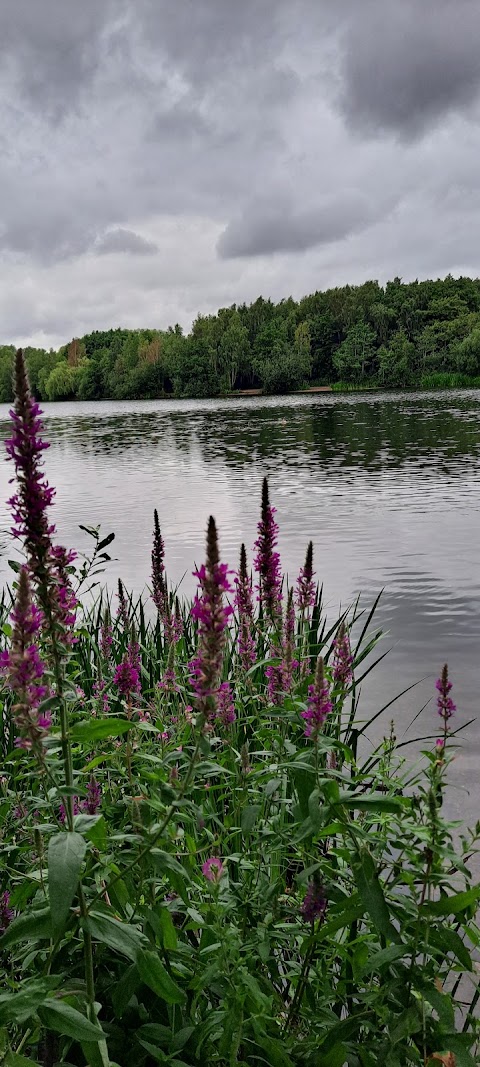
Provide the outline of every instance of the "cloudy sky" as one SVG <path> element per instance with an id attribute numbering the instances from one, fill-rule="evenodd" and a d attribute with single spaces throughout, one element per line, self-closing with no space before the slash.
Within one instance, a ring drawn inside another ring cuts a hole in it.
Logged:
<path id="1" fill-rule="evenodd" d="M 259 296 L 300 296 L 315 289 L 372 278 L 441 276 L 448 272 L 478 274 L 480 250 L 480 2 L 469 0 L 81 0 L 0 0 L 0 309 L 0 341 L 54 345 L 92 329 L 121 325 L 163 327 L 178 321 L 187 328 L 196 314 Z"/>

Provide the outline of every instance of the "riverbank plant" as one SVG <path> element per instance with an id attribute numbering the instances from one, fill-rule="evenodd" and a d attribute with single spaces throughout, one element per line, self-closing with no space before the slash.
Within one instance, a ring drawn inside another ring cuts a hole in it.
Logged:
<path id="1" fill-rule="evenodd" d="M 91 593 L 113 539 L 85 526 L 95 544 L 91 561 L 81 561 L 57 545 L 50 515 L 54 494 L 45 477 L 43 427 L 18 353 L 16 359 L 17 394 L 8 451 L 16 484 L 12 492 L 13 535 L 24 547 L 24 562 L 15 568 L 12 598 L 2 598 L 2 762 L 0 782 L 0 956 L 4 986 L 0 994 L 0 1064 L 77 1065 L 300 1067 L 403 1067 L 407 1064 L 469 1067 L 477 1061 L 477 906 L 480 890 L 472 875 L 478 831 L 450 825 L 443 815 L 443 799 L 460 721 L 447 668 L 440 673 L 420 756 L 406 760 L 392 727 L 378 746 L 368 744 L 370 728 L 391 706 L 365 714 L 361 695 L 380 655 L 373 613 L 356 604 L 335 621 L 327 621 L 310 544 L 299 577 L 292 585 L 282 573 L 276 514 L 264 481 L 252 572 L 244 545 L 235 571 L 223 562 L 216 521 L 211 517 L 193 605 L 178 599 L 167 578 L 168 554 L 157 513 L 153 522 L 151 601 L 131 598 L 121 583 L 116 597 Z"/>

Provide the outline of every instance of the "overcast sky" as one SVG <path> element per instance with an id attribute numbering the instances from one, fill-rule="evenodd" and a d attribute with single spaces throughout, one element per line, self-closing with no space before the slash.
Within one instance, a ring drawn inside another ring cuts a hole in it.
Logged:
<path id="1" fill-rule="evenodd" d="M 263 295 L 274 299 L 370 278 L 442 276 L 448 272 L 478 275 L 480 250 L 480 0 L 80 0 L 0 0 L 0 241 L 0 341 L 55 345 L 93 329 L 120 325 L 164 328 L 178 321 L 188 328 L 195 314 Z"/>

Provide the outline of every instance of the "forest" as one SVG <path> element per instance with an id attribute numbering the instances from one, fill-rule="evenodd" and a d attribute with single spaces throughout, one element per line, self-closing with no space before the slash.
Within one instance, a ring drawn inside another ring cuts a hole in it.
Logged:
<path id="1" fill-rule="evenodd" d="M 41 400 L 149 399 L 161 397 L 211 397 L 256 388 L 272 394 L 327 384 L 335 389 L 446 387 L 480 385 L 480 280 L 448 275 L 445 279 L 403 282 L 398 277 L 383 286 L 376 281 L 315 292 L 296 301 L 291 296 L 276 303 L 261 296 L 249 305 L 242 304 L 220 309 L 216 314 L 197 316 L 188 334 L 179 325 L 163 330 L 118 328 L 93 332 L 64 344 L 58 351 L 27 347 L 25 354 L 34 395 Z M 1 345 L 0 350 L 0 402 L 13 400 L 12 371 L 15 345 Z"/>

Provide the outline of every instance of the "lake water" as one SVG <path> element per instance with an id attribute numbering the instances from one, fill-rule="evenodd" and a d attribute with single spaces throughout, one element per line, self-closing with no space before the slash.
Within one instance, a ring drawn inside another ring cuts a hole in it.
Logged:
<path id="1" fill-rule="evenodd" d="M 390 633 L 383 646 L 393 649 L 364 691 L 363 709 L 367 715 L 413 681 L 425 680 L 393 709 L 399 737 L 431 694 L 442 663 L 449 661 L 460 722 L 477 716 L 479 680 L 480 598 L 479 536 L 480 532 L 480 391 L 298 396 L 286 398 L 189 401 L 69 403 L 45 406 L 47 432 L 52 446 L 45 456 L 50 483 L 57 487 L 55 518 L 61 542 L 83 550 L 89 543 L 78 524 L 101 525 L 104 533 L 116 532 L 107 579 L 113 587 L 120 575 L 129 590 L 140 591 L 148 580 L 153 509 L 157 507 L 166 544 L 169 577 L 189 593 L 193 591 L 192 562 L 203 558 L 205 526 L 209 513 L 217 517 L 223 559 L 235 566 L 242 539 L 251 551 L 258 517 L 262 477 L 267 474 L 280 525 L 280 548 L 285 569 L 294 577 L 301 566 L 308 540 L 313 538 L 317 574 L 324 584 L 325 598 L 332 614 L 361 592 L 366 606 L 384 588 L 378 623 Z M 457 761 L 455 808 L 476 818 L 480 725 L 472 725 Z M 1 526 L 2 576 L 7 577 L 9 513 L 4 509 Z M 433 702 L 413 731 L 429 733 L 436 716 Z M 0 468 L 2 497 L 6 500 L 11 466 L 5 464 Z M 7 407 L 0 407 L 1 435 L 7 435 Z"/>

